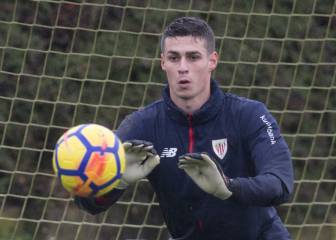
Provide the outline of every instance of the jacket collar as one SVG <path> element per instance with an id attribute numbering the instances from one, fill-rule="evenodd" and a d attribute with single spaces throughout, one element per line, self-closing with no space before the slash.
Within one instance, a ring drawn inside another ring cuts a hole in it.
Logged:
<path id="1" fill-rule="evenodd" d="M 171 100 L 169 92 L 169 86 L 167 85 L 163 91 L 163 99 L 165 103 L 165 109 L 169 117 L 175 121 L 188 126 L 190 117 L 191 117 L 192 123 L 194 125 L 200 124 L 208 121 L 217 115 L 218 111 L 222 108 L 223 101 L 223 91 L 219 88 L 218 84 L 215 80 L 211 80 L 211 93 L 210 97 L 204 105 L 198 110 L 191 115 L 188 115 L 175 105 L 175 103 Z"/>

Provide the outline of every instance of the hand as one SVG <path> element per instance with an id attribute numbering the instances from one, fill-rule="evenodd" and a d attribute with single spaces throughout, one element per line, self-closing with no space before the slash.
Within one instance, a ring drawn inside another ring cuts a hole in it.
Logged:
<path id="1" fill-rule="evenodd" d="M 139 180 L 146 177 L 160 162 L 160 158 L 156 152 L 154 148 L 152 143 L 146 141 L 138 140 L 125 141 L 123 145 L 125 150 L 126 162 L 126 167 L 125 171 L 122 176 L 121 181 L 117 188 L 120 189 L 126 189 L 129 185 L 134 183 Z"/>
<path id="2" fill-rule="evenodd" d="M 205 153 L 190 153 L 179 157 L 178 167 L 184 170 L 202 190 L 219 198 L 224 200 L 230 197 L 233 193 L 227 188 L 229 180 L 224 174 L 222 170 L 218 164 Z"/>

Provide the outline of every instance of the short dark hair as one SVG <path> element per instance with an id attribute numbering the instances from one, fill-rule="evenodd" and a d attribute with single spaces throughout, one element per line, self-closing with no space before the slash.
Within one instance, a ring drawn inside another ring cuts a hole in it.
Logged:
<path id="1" fill-rule="evenodd" d="M 165 29 L 162 35 L 161 40 L 161 52 L 165 51 L 164 50 L 164 42 L 166 38 L 173 37 L 178 37 L 191 36 L 197 38 L 204 39 L 206 43 L 206 47 L 209 54 L 215 51 L 215 39 L 213 31 L 211 27 L 203 20 L 199 18 L 193 17 L 180 17 L 171 22 Z"/>

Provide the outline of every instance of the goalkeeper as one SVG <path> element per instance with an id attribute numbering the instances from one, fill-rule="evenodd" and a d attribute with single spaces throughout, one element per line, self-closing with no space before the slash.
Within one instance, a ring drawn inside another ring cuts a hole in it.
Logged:
<path id="1" fill-rule="evenodd" d="M 175 20 L 165 29 L 161 39 L 161 66 L 167 77 L 168 84 L 161 99 L 125 118 L 117 130 L 117 134 L 124 142 L 127 164 L 119 189 L 114 190 L 100 198 L 82 198 L 76 197 L 75 201 L 81 207 L 92 213 L 98 213 L 105 210 L 115 202 L 129 185 L 143 178 L 147 178 L 155 190 L 168 229 L 173 239 L 204 240 L 280 240 L 291 239 L 289 233 L 283 224 L 274 207 L 289 200 L 293 187 L 293 172 L 291 158 L 288 147 L 280 133 L 279 128 L 275 120 L 262 103 L 222 92 L 211 75 L 218 63 L 218 55 L 215 49 L 215 40 L 213 32 L 206 22 L 197 18 L 183 17 Z"/>

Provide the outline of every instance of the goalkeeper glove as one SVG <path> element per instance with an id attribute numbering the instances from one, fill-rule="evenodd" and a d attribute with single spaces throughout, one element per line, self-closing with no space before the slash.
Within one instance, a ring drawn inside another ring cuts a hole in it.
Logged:
<path id="1" fill-rule="evenodd" d="M 179 157 L 178 167 L 184 170 L 202 190 L 219 198 L 224 200 L 230 197 L 232 194 L 228 187 L 229 183 L 229 179 L 224 175 L 220 166 L 212 159 L 205 153 L 190 153 Z"/>
<path id="2" fill-rule="evenodd" d="M 138 140 L 125 141 L 123 145 L 125 150 L 126 163 L 126 167 L 125 171 L 122 176 L 121 180 L 117 188 L 120 189 L 126 189 L 128 186 L 145 177 L 160 163 L 160 158 L 156 152 L 152 143 L 146 141 Z"/>

